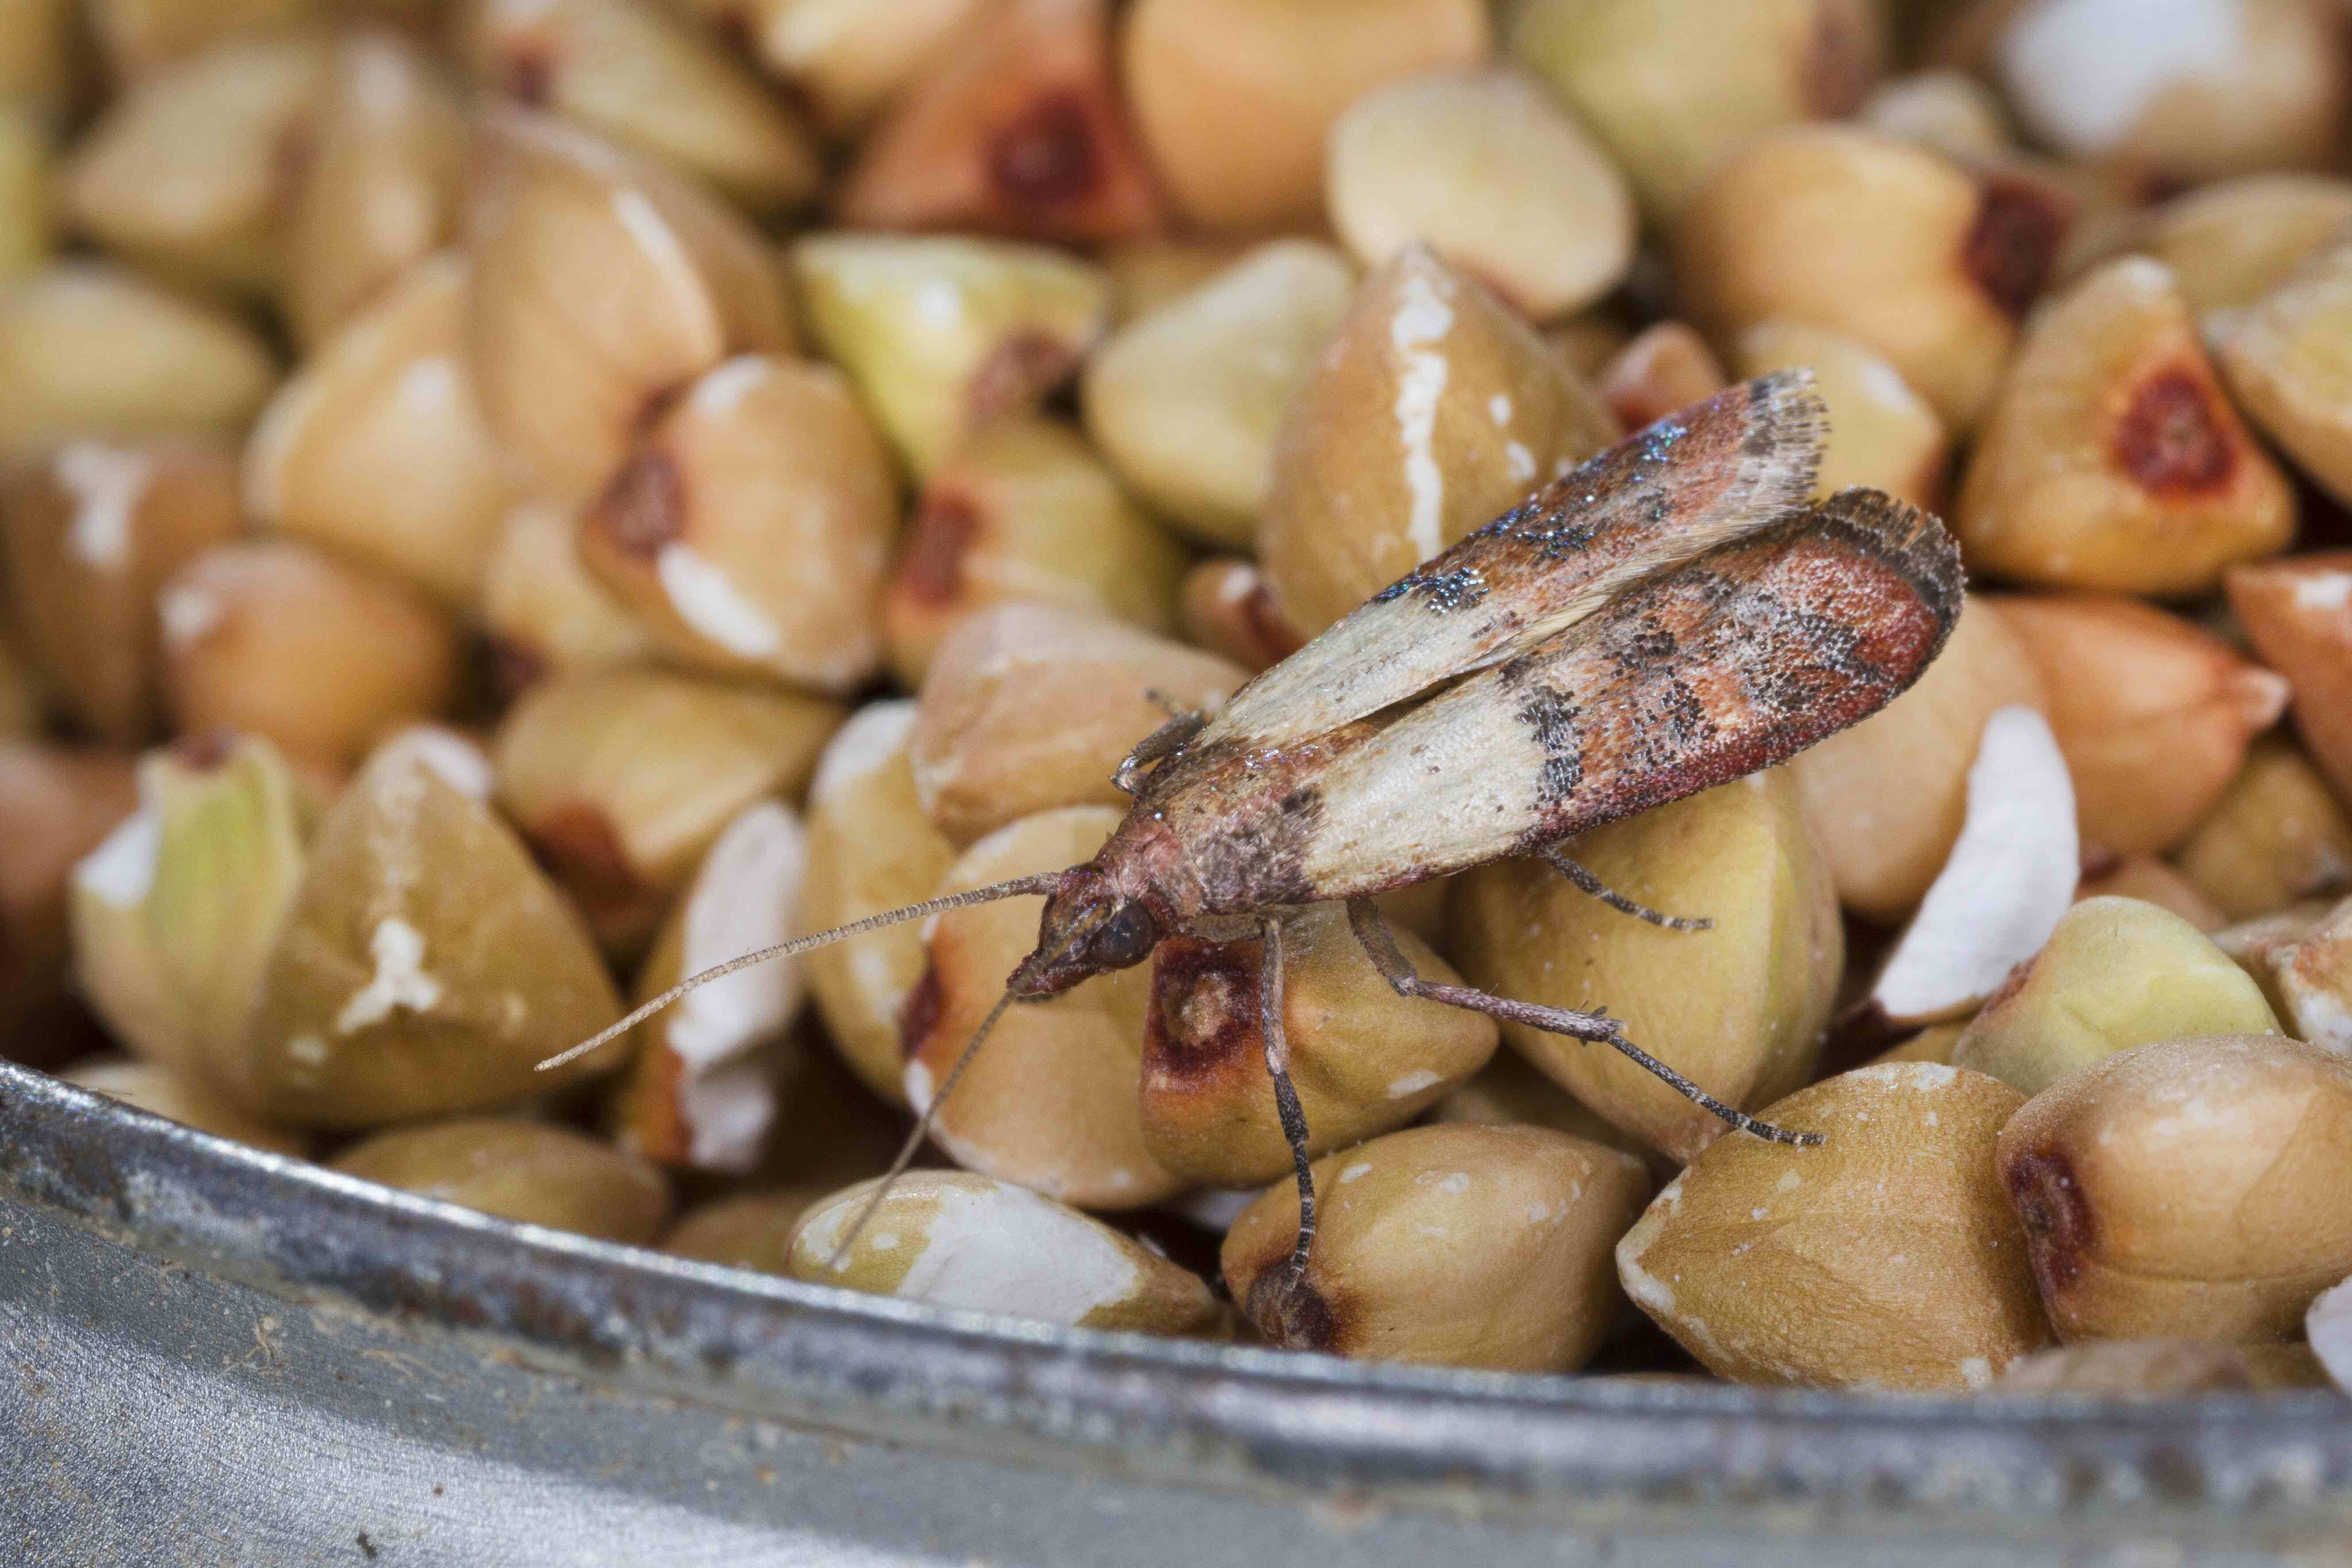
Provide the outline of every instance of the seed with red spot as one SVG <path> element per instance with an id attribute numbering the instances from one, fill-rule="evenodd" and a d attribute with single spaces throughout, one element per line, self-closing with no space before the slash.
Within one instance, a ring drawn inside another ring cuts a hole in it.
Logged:
<path id="1" fill-rule="evenodd" d="M 1259 942 L 1214 943 L 1183 936 L 1163 941 L 1153 957 L 1151 1003 L 1145 1018 L 1144 1068 L 1149 1086 L 1176 1088 L 1214 1076 L 1231 1063 L 1253 1060 L 1259 1050 L 1259 969 L 1263 954 Z"/>
<path id="2" fill-rule="evenodd" d="M 2215 489 L 2227 485 L 2236 467 L 2236 447 L 2213 406 L 2212 395 L 2202 377 L 2177 367 L 2144 379 L 2114 429 L 2110 443 L 2114 461 L 2140 486 L 2150 490 L 2179 493 Z"/>
<path id="3" fill-rule="evenodd" d="M 547 104 L 552 89 L 553 63 L 545 54 L 536 50 L 519 50 L 504 62 L 500 74 L 503 91 L 508 98 L 527 106 L 539 107 Z"/>
<path id="4" fill-rule="evenodd" d="M 234 751 L 234 731 L 215 728 L 183 735 L 173 742 L 171 750 L 174 762 L 192 772 L 208 772 L 224 764 Z"/>
<path id="5" fill-rule="evenodd" d="M 2046 283 L 2070 217 L 2050 188 L 1996 174 L 1982 182 L 1976 216 L 1963 243 L 1963 267 L 1995 304 L 2013 320 L 2021 320 Z"/>
<path id="6" fill-rule="evenodd" d="M 608 816 L 599 806 L 576 801 L 556 808 L 529 828 L 528 837 L 540 859 L 587 905 L 606 907 L 626 903 L 643 896 L 646 890 Z"/>
<path id="7" fill-rule="evenodd" d="M 491 689 L 499 698 L 510 701 L 550 674 L 549 659 L 539 650 L 511 636 L 488 634 L 484 639 Z"/>
<path id="8" fill-rule="evenodd" d="M 911 1061 L 938 1026 L 945 1007 L 944 985 L 936 960 L 927 963 L 921 976 L 901 1004 L 898 1015 L 901 1057 Z"/>
<path id="9" fill-rule="evenodd" d="M 964 563 L 982 531 L 982 512 L 971 498 L 961 492 L 936 490 L 927 494 L 910 526 L 910 537 L 897 573 L 898 593 L 915 603 L 930 605 L 951 603 L 964 581 Z"/>
<path id="10" fill-rule="evenodd" d="M 1078 356 L 1068 341 L 1042 332 L 1024 331 L 1008 337 L 976 368 L 969 385 L 969 406 L 971 424 L 982 424 L 1020 408 L 1066 378 L 1076 367 Z"/>
<path id="11" fill-rule="evenodd" d="M 2094 1217 L 2066 1154 L 2055 1149 L 2030 1149 L 2004 1161 L 2003 1178 L 2029 1243 L 2032 1267 L 2045 1300 L 2062 1292 L 2078 1278 L 2094 1240 Z"/>
<path id="12" fill-rule="evenodd" d="M 1329 1301 L 1308 1280 L 1293 1279 L 1286 1258 L 1263 1268 L 1250 1287 L 1244 1310 L 1252 1323 L 1274 1343 L 1294 1350 L 1331 1351 L 1340 1342 L 1340 1319 Z"/>
<path id="13" fill-rule="evenodd" d="M 1879 26 L 1875 19 L 1853 0 L 1823 0 L 1818 7 L 1811 37 L 1801 66 L 1802 95 L 1812 117 L 1826 120 L 1843 119 L 1859 107 L 1875 81 L 1880 68 Z"/>
<path id="14" fill-rule="evenodd" d="M 648 452 L 631 460 L 612 480 L 595 504 L 592 520 L 624 554 L 649 561 L 683 533 L 685 512 L 684 483 L 677 464 L 667 455 Z"/>
<path id="15" fill-rule="evenodd" d="M 985 161 L 992 184 L 1010 203 L 1027 209 L 1076 205 L 1094 195 L 1105 183 L 1104 163 L 1087 103 L 1075 92 L 1045 96 L 992 135 L 986 149 Z"/>

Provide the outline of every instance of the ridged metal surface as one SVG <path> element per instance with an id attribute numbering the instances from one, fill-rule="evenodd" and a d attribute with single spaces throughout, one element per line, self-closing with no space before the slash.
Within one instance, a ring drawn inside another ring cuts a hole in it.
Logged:
<path id="1" fill-rule="evenodd" d="M 1867 1396 L 1378 1367 L 1245 1349 L 1039 1328 L 804 1286 L 509 1224 L 208 1137 L 0 1063 L 0 1563 L 589 1565 L 1386 1563 L 1880 1564 L 2352 1562 L 2352 1402 L 2316 1393 L 2149 1403 Z"/>

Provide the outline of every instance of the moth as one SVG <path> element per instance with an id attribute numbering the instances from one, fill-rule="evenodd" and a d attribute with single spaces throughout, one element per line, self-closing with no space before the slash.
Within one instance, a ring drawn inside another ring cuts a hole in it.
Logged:
<path id="1" fill-rule="evenodd" d="M 1645 910 L 1605 889 L 1562 849 L 1573 836 L 1772 765 L 1874 712 L 1912 684 L 1941 649 L 1962 605 L 1958 550 L 1937 520 L 1882 492 L 1855 489 L 1811 505 L 1828 417 L 1808 371 L 1753 379 L 1654 425 L 1575 469 L 1406 575 L 1237 691 L 1214 714 L 1180 713 L 1134 748 L 1114 774 L 1134 805 L 1097 856 L 1084 864 L 908 906 L 754 953 L 688 980 L 558 1061 L 611 1037 L 707 978 L 893 923 L 1001 898 L 1045 895 L 1038 942 L 920 1113 L 908 1157 L 1007 1005 L 1058 996 L 1089 977 L 1142 963 L 1171 935 L 1263 942 L 1262 1035 L 1279 1120 L 1294 1157 L 1301 1220 L 1288 1268 L 1267 1272 L 1245 1310 L 1277 1339 L 1300 1305 L 1316 1224 L 1308 1139 L 1282 1034 L 1282 910 L 1308 902 L 1345 900 L 1353 933 L 1395 992 L 1615 1048 L 1742 1131 L 1787 1142 L 1819 1142 L 1757 1121 L 1648 1055 L 1607 1015 L 1548 1007 L 1422 978 L 1402 955 L 1371 896 L 1509 856 L 1541 856 L 1579 887 L 1632 915 L 1685 929 L 1705 925 Z"/>

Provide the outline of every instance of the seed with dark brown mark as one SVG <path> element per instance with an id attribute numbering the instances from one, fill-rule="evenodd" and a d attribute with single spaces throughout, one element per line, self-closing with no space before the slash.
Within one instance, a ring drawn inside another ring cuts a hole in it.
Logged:
<path id="1" fill-rule="evenodd" d="M 912 1060 L 938 1026 L 944 1009 L 944 985 L 935 960 L 928 963 L 916 985 L 910 990 L 899 1007 L 898 1021 L 902 1058 Z"/>
<path id="2" fill-rule="evenodd" d="M 2113 431 L 2111 449 L 2115 462 L 2139 485 L 2150 490 L 2179 492 L 2220 489 L 2227 484 L 2235 468 L 2235 448 L 2216 417 L 2205 383 L 2186 370 L 2173 369 L 2145 379 Z"/>
<path id="3" fill-rule="evenodd" d="M 1260 647 L 1270 653 L 1277 662 L 1304 645 L 1297 629 L 1283 613 L 1269 586 L 1261 580 L 1244 596 L 1242 605 L 1244 619 L 1258 638 Z"/>
<path id="4" fill-rule="evenodd" d="M 218 767 L 228 760 L 234 746 L 234 732 L 224 729 L 208 729 L 181 736 L 173 742 L 170 749 L 174 762 L 192 771 L 208 771 Z"/>
<path id="5" fill-rule="evenodd" d="M 532 107 L 543 106 L 548 100 L 552 86 L 553 62 L 539 52 L 520 51 L 504 62 L 502 85 L 505 95 L 515 101 Z"/>
<path id="6" fill-rule="evenodd" d="M 2046 282 L 2071 215 L 2060 210 L 2048 188 L 1996 174 L 1984 179 L 1975 219 L 1964 242 L 1963 266 L 1990 299 L 2012 320 L 2021 320 Z"/>
<path id="7" fill-rule="evenodd" d="M 1047 95 L 992 137 L 986 155 L 990 179 L 1007 199 L 1025 206 L 1045 207 L 1084 201 L 1094 195 L 1102 181 L 1101 161 L 1085 101 L 1073 93 Z"/>
<path id="8" fill-rule="evenodd" d="M 604 531 L 620 551 L 648 561 L 681 535 L 686 510 L 682 481 L 677 464 L 666 455 L 649 454 L 630 460 L 614 479 L 594 505 L 591 524 Z"/>
<path id="9" fill-rule="evenodd" d="M 488 634 L 484 638 L 491 689 L 497 697 L 510 700 L 551 673 L 546 657 L 512 637 Z"/>
<path id="10" fill-rule="evenodd" d="M 1293 1284 L 1287 1261 L 1279 1261 L 1264 1269 L 1251 1286 L 1244 1309 L 1251 1322 L 1275 1344 L 1293 1350 L 1328 1351 L 1339 1342 L 1339 1316 L 1323 1296 L 1303 1279 Z"/>
<path id="11" fill-rule="evenodd" d="M 1820 7 L 1802 67 L 1803 98 L 1814 118 L 1842 120 L 1859 107 L 1874 84 L 1879 63 L 1873 23 L 1855 7 L 1830 3 Z"/>
<path id="12" fill-rule="evenodd" d="M 911 599 L 926 605 L 944 605 L 952 600 L 963 581 L 963 563 L 982 531 L 982 513 L 971 498 L 961 493 L 934 491 L 927 495 L 910 524 L 910 538 L 898 571 L 899 590 Z"/>
<path id="13" fill-rule="evenodd" d="M 607 907 L 623 904 L 645 896 L 647 889 L 634 868 L 614 828 L 604 812 L 593 805 L 579 803 L 559 807 L 532 827 L 528 836 L 537 857 L 584 905 Z"/>
<path id="14" fill-rule="evenodd" d="M 2028 1237 L 2032 1265 L 2045 1301 L 2063 1291 L 2077 1278 L 2094 1237 L 2094 1220 L 2087 1202 L 2063 1153 L 2049 1150 L 2032 1150 L 2009 1162 L 2005 1175 L 2013 1205 Z"/>
<path id="15" fill-rule="evenodd" d="M 972 425 L 982 424 L 1029 404 L 1039 393 L 1058 384 L 1076 365 L 1076 357 L 1068 342 L 1043 333 L 1024 332 L 1012 336 L 996 348 L 975 371 L 969 384 L 969 409 Z"/>

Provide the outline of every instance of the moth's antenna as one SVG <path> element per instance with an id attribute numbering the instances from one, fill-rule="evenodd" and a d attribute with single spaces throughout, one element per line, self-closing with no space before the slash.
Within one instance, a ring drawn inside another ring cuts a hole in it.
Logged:
<path id="1" fill-rule="evenodd" d="M 1041 873 L 887 910 L 831 929 L 750 952 L 688 977 L 590 1038 L 537 1063 L 537 1070 L 549 1071 L 593 1050 L 630 1029 L 691 991 L 742 968 L 817 949 L 869 931 L 957 909 L 1012 897 L 1050 894 L 1058 883 L 1059 873 Z"/>
<path id="2" fill-rule="evenodd" d="M 837 1241 L 825 1266 L 828 1270 L 837 1268 L 852 1246 L 881 1205 L 894 1183 L 906 1171 L 933 1127 L 938 1113 L 1010 1005 L 1016 999 L 1009 984 L 957 1058 L 934 1093 L 929 1096 L 896 1157 L 847 1232 Z M 1056 959 L 1073 951 L 1081 938 L 1074 931 L 1055 952 Z"/>
<path id="3" fill-rule="evenodd" d="M 887 1170 L 845 1234 L 836 1242 L 825 1266 L 829 1271 L 839 1268 L 854 1243 L 878 1209 L 897 1180 L 906 1172 L 930 1131 L 939 1110 L 1014 997 L 1009 984 L 953 1063 L 935 1093 L 928 1099 L 915 1124 Z"/>

